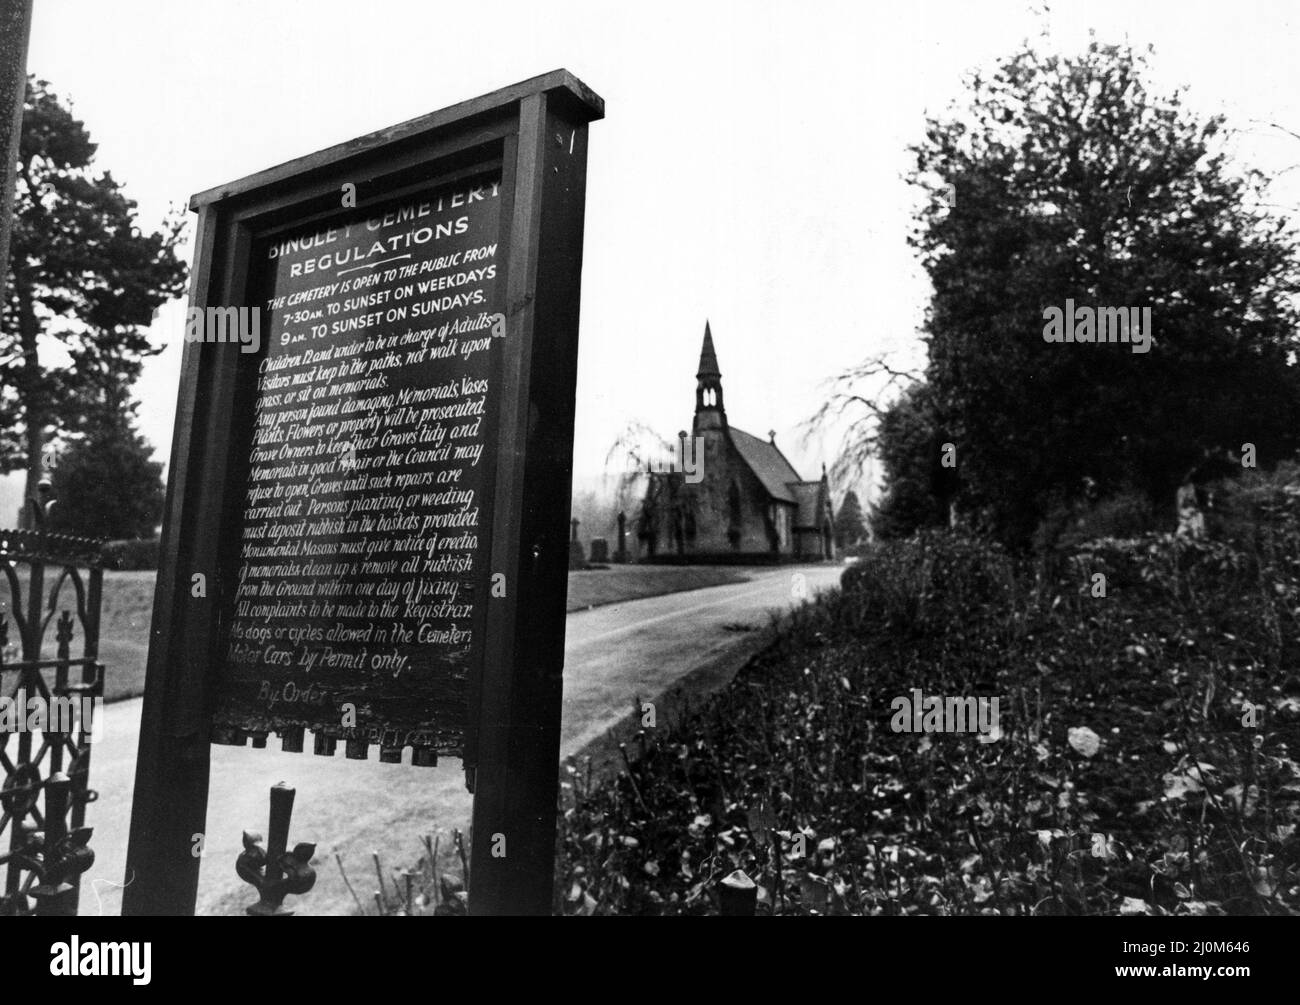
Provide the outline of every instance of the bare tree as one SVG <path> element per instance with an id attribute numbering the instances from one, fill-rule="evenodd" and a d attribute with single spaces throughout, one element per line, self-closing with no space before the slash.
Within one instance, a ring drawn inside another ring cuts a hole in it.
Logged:
<path id="1" fill-rule="evenodd" d="M 805 422 L 804 443 L 816 433 L 850 416 L 849 424 L 843 433 L 841 450 L 830 469 L 831 478 L 837 483 L 859 480 L 874 456 L 880 419 L 899 395 L 925 378 L 920 371 L 898 365 L 891 360 L 891 353 L 871 357 L 826 381 L 827 398 L 810 419 Z"/>

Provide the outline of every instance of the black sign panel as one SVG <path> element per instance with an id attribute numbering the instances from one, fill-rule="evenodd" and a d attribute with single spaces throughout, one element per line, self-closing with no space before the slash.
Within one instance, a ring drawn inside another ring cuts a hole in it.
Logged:
<path id="1" fill-rule="evenodd" d="M 492 363 L 507 338 L 503 304 L 500 176 L 466 179 L 442 190 L 415 194 L 375 210 L 323 222 L 260 245 L 262 339 L 245 498 L 239 532 L 238 586 L 231 598 L 215 727 L 257 734 L 308 728 L 319 736 L 377 744 L 388 759 L 410 745 L 426 763 L 429 752 L 460 753 L 470 669 L 481 663 L 493 451 L 497 397 Z"/>

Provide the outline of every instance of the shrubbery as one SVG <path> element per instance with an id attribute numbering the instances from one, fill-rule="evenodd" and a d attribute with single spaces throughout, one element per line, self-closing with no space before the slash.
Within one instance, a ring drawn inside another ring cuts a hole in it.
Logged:
<path id="1" fill-rule="evenodd" d="M 1107 497 L 1087 506 L 1057 507 L 1040 523 L 1033 540 L 1034 550 L 1040 554 L 1048 550 L 1068 551 L 1098 538 L 1128 538 L 1163 529 L 1173 529 L 1174 523 L 1172 516 L 1162 521 L 1149 499 L 1140 492 L 1128 491 Z"/>
<path id="2" fill-rule="evenodd" d="M 711 702 L 649 747 L 632 772 L 605 786 L 589 784 L 575 765 L 567 781 L 556 909 L 569 913 L 712 913 L 717 881 L 739 867 L 761 886 L 759 913 L 996 914 L 1150 913 L 1154 914 L 1293 913 L 1300 907 L 1300 678 L 1300 489 L 1287 470 L 1221 490 L 1214 512 L 1231 539 L 1188 541 L 1166 534 L 1097 539 L 1050 563 L 1016 563 L 996 546 L 942 532 L 882 544 L 845 573 L 842 590 L 796 614 L 775 645 Z M 890 732 L 890 700 L 917 687 L 927 694 L 1000 697 L 1002 738 L 988 743 L 972 735 L 909 735 Z"/>
<path id="3" fill-rule="evenodd" d="M 121 571 L 157 570 L 159 563 L 159 554 L 160 542 L 158 538 L 139 540 L 119 540 L 106 542 L 103 549 L 106 568 Z"/>

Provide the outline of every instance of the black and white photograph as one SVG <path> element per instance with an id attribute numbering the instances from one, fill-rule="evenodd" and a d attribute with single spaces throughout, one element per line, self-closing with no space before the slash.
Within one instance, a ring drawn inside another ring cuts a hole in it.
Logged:
<path id="1" fill-rule="evenodd" d="M 1279 919 L 1300 914 L 1300 11 L 1285 0 L 664 1 L 0 0 L 0 916 L 55 919 L 2 925 L 18 990 L 69 975 L 184 994 L 231 987 L 338 991 L 326 961 L 374 955 L 419 973 L 449 947 L 358 919 L 386 917 L 852 917 L 866 962 L 939 975 L 1001 958 L 1045 995 L 1154 977 L 1199 982 L 1217 996 L 1289 969 Z M 239 963 L 247 935 L 181 919 L 282 917 L 264 970 Z M 597 923 L 596 962 L 660 952 L 654 940 Z M 933 923 L 925 934 L 885 918 L 1136 918 L 1118 922 Z M 725 940 L 678 941 L 702 967 L 730 970 Z"/>

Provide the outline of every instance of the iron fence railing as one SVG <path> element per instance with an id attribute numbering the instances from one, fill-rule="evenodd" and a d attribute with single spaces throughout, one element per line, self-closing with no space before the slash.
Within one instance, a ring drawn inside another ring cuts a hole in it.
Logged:
<path id="1" fill-rule="evenodd" d="M 103 696 L 103 665 L 98 659 L 103 567 L 100 541 L 37 531 L 0 529 L 0 697 L 7 698 L 11 717 L 34 698 L 48 709 L 59 704 L 77 711 L 76 717 L 50 716 L 43 729 L 0 728 L 0 865 L 4 872 L 4 888 L 0 898 L 0 915 L 76 914 L 80 876 L 94 859 L 87 846 L 90 830 L 84 826 L 87 805 L 97 797 L 88 785 L 94 710 Z M 51 621 L 55 625 L 52 654 L 46 641 Z M 81 655 L 72 655 L 76 643 Z"/>

